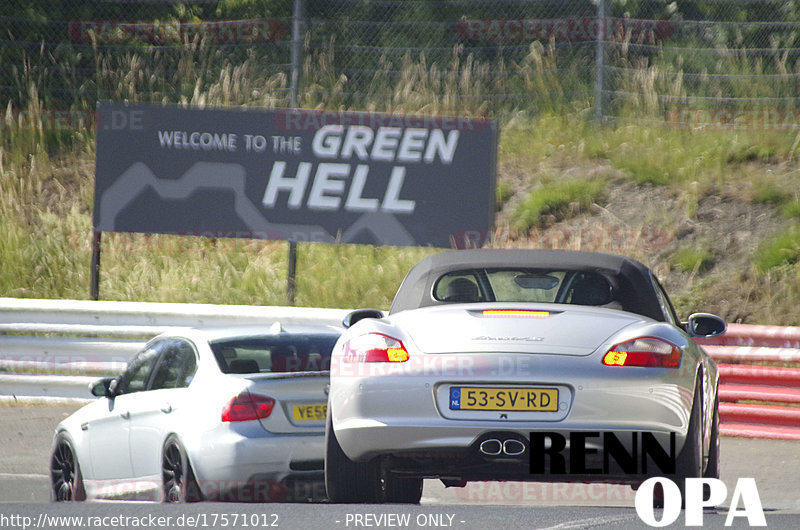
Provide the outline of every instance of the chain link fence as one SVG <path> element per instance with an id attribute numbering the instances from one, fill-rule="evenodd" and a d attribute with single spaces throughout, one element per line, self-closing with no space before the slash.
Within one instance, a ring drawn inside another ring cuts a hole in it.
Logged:
<path id="1" fill-rule="evenodd" d="M 45 108 L 52 112 L 88 111 L 103 99 L 199 104 L 367 110 L 502 116 L 510 112 L 585 112 L 599 118 L 660 122 L 685 127 L 735 127 L 796 128 L 800 119 L 800 2 L 777 0 L 721 0 L 670 2 L 661 0 L 251 0 L 204 1 L 138 0 L 6 0 L 0 10 L 0 95 L 7 124 L 27 110 Z"/>

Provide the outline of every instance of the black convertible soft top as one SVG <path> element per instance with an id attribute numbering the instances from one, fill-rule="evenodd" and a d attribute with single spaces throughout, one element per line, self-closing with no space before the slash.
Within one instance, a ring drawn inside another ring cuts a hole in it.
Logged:
<path id="1" fill-rule="evenodd" d="M 624 309 L 662 322 L 666 319 L 655 290 L 654 279 L 650 270 L 640 262 L 623 256 L 593 252 L 558 250 L 507 250 L 486 249 L 442 252 L 423 259 L 409 271 L 398 290 L 390 310 L 390 314 L 406 310 L 444 303 L 435 299 L 432 293 L 435 282 L 443 275 L 449 272 L 471 269 L 516 269 L 552 269 L 594 272 L 602 275 L 611 283 L 620 300 L 624 300 Z"/>

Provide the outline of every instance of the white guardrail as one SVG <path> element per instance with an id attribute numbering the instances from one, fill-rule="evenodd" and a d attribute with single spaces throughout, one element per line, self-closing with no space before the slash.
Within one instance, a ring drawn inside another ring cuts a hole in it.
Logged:
<path id="1" fill-rule="evenodd" d="M 128 361 L 150 338 L 172 327 L 268 326 L 277 321 L 286 324 L 315 324 L 340 325 L 348 310 L 286 307 L 90 301 L 0 298 L 0 400 L 17 399 L 89 399 L 88 384 L 101 376 L 119 373 Z"/>

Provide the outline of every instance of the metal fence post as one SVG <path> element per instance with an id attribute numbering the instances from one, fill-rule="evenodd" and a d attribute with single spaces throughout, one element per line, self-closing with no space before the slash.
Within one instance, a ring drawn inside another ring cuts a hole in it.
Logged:
<path id="1" fill-rule="evenodd" d="M 294 0 L 293 5 L 291 59 L 290 88 L 290 107 L 294 109 L 299 107 L 299 92 L 300 76 L 302 64 L 302 46 L 304 38 L 303 23 L 303 0 Z M 291 240 L 289 243 L 287 269 L 287 304 L 291 306 L 295 304 L 296 284 L 297 242 Z"/>
<path id="2" fill-rule="evenodd" d="M 102 232 L 97 230 L 93 230 L 92 249 L 90 276 L 90 299 L 95 301 L 99 300 L 100 265 L 101 255 L 101 250 Z"/>
<path id="3" fill-rule="evenodd" d="M 597 27 L 596 44 L 595 67 L 595 88 L 594 93 L 595 119 L 599 121 L 603 118 L 603 103 L 604 81 L 604 43 L 606 35 L 606 0 L 598 0 L 597 16 L 598 20 Z"/>
<path id="4" fill-rule="evenodd" d="M 303 31 L 304 21 L 303 4 L 303 0 L 294 0 L 293 5 L 292 31 L 291 54 L 290 93 L 290 108 L 297 108 L 299 105 L 299 92 L 300 76 L 302 65 L 302 47 L 304 38 Z"/>

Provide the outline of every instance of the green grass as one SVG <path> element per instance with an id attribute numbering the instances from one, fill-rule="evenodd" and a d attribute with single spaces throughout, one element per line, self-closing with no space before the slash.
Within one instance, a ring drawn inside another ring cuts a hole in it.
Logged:
<path id="1" fill-rule="evenodd" d="M 785 203 L 791 199 L 791 195 L 787 190 L 783 189 L 782 184 L 777 177 L 769 175 L 765 175 L 760 178 L 753 179 L 751 185 L 752 201 L 756 203 L 778 206 Z"/>
<path id="2" fill-rule="evenodd" d="M 755 256 L 754 262 L 758 270 L 763 273 L 777 267 L 794 264 L 800 262 L 800 227 L 794 227 L 765 241 L 761 244 Z"/>
<path id="3" fill-rule="evenodd" d="M 671 254 L 670 262 L 684 272 L 692 273 L 693 274 L 706 272 L 712 268 L 714 263 L 715 257 L 714 253 L 705 247 L 700 248 L 694 247 L 681 247 Z"/>
<path id="4" fill-rule="evenodd" d="M 510 199 L 514 192 L 511 185 L 508 181 L 502 181 L 497 183 L 496 198 L 496 203 L 498 207 L 502 206 L 505 203 Z"/>
<path id="5" fill-rule="evenodd" d="M 754 202 L 764 204 L 779 205 L 783 203 L 789 198 L 789 194 L 778 188 L 770 186 L 761 186 L 754 190 Z"/>
<path id="6" fill-rule="evenodd" d="M 769 162 L 777 159 L 777 149 L 775 145 L 771 145 L 767 143 L 761 143 L 750 145 L 739 145 L 736 150 L 731 150 L 726 157 L 729 164 L 736 164 L 756 162 Z"/>
<path id="7" fill-rule="evenodd" d="M 518 208 L 514 215 L 514 224 L 516 229 L 525 230 L 534 227 L 543 227 L 557 220 L 562 220 L 587 210 L 590 206 L 604 195 L 606 183 L 602 180 L 577 179 L 560 182 L 547 183 L 537 189 L 532 190 L 529 195 Z"/>
<path id="8" fill-rule="evenodd" d="M 796 199 L 786 203 L 781 206 L 780 211 L 783 216 L 789 219 L 800 219 L 800 200 Z"/>
<path id="9" fill-rule="evenodd" d="M 794 135 L 776 132 L 744 131 L 689 131 L 660 125 L 635 123 L 601 126 L 593 122 L 588 111 L 555 116 L 546 115 L 526 120 L 512 120 L 502 129 L 500 149 L 501 158 L 511 159 L 528 166 L 541 165 L 543 160 L 549 160 L 553 166 L 581 162 L 605 160 L 632 182 L 671 187 L 679 191 L 696 181 L 703 187 L 723 185 L 738 168 L 739 163 L 728 160 L 729 155 L 762 144 L 768 145 L 774 159 L 784 161 L 791 158 Z"/>

